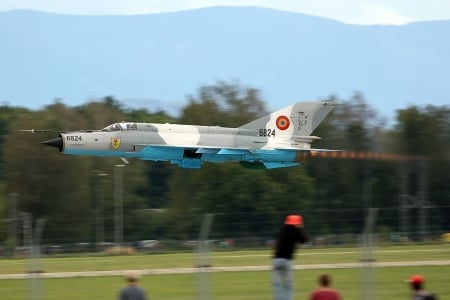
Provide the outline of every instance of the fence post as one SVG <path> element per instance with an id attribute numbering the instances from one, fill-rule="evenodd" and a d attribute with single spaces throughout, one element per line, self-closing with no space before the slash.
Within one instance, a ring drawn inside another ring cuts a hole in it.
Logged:
<path id="1" fill-rule="evenodd" d="M 374 242 L 374 233 L 373 235 L 375 221 L 377 216 L 378 208 L 370 208 L 367 216 L 365 224 L 364 231 L 362 235 L 362 256 L 361 260 L 362 272 L 362 299 L 366 300 L 370 300 L 375 299 L 373 284 L 374 285 L 373 263 L 375 259 L 373 252 Z"/>
<path id="2" fill-rule="evenodd" d="M 205 214 L 204 216 L 198 241 L 197 253 L 198 261 L 197 259 L 198 277 L 198 299 L 202 300 L 206 300 L 211 299 L 210 295 L 209 282 L 209 267 L 211 266 L 209 262 L 209 251 L 208 238 L 212 224 L 214 216 L 214 214 Z"/>

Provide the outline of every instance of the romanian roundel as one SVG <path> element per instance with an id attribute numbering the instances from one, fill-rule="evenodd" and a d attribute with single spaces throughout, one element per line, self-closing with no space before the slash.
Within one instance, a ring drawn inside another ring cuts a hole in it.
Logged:
<path id="1" fill-rule="evenodd" d="M 278 129 L 282 130 L 286 130 L 290 125 L 290 123 L 289 118 L 283 115 L 281 116 L 279 116 L 276 120 L 276 125 Z"/>

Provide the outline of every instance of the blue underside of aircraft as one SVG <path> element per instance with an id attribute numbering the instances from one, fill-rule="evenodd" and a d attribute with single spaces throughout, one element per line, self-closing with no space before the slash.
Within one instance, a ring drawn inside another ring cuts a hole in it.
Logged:
<path id="1" fill-rule="evenodd" d="M 296 150 L 283 150 L 279 149 L 269 150 L 265 149 L 247 150 L 235 149 L 193 148 L 186 148 L 159 146 L 148 146 L 139 151 L 129 152 L 106 150 L 66 149 L 63 153 L 77 155 L 102 156 L 130 158 L 136 158 L 144 160 L 161 161 L 166 161 L 184 168 L 200 168 L 203 162 L 223 162 L 232 161 L 247 162 L 253 164 L 263 164 L 266 169 L 285 167 L 289 167 L 299 165 L 299 163 L 295 162 Z"/>

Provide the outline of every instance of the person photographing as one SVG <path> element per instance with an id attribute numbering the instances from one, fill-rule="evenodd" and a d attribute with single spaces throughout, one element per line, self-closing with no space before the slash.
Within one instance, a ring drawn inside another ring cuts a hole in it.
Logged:
<path id="1" fill-rule="evenodd" d="M 436 295 L 425 290 L 424 286 L 425 282 L 425 277 L 421 275 L 417 274 L 415 274 L 410 277 L 407 281 L 410 285 L 412 291 L 411 298 L 413 300 L 437 300 L 437 296 Z"/>
<path id="2" fill-rule="evenodd" d="M 298 244 L 303 244 L 309 241 L 309 238 L 303 227 L 303 217 L 300 215 L 288 215 L 285 219 L 284 223 L 276 238 L 272 267 L 272 279 L 274 299 L 277 300 L 289 300 L 293 299 L 293 277 L 292 262 L 294 254 L 297 248 Z"/>

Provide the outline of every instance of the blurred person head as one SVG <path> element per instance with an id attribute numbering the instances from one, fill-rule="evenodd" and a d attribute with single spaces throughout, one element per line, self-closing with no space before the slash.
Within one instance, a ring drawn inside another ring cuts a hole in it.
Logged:
<path id="1" fill-rule="evenodd" d="M 424 276 L 417 274 L 413 274 L 415 275 L 411 275 L 410 278 L 406 281 L 410 283 L 413 290 L 422 290 L 424 285 L 425 280 Z"/>
<path id="2" fill-rule="evenodd" d="M 134 270 L 130 270 L 125 272 L 125 279 L 128 284 L 135 285 L 139 281 L 140 275 L 139 271 Z"/>
<path id="3" fill-rule="evenodd" d="M 331 286 L 331 276 L 328 274 L 320 274 L 318 278 L 318 284 L 323 287 L 327 287 Z"/>

